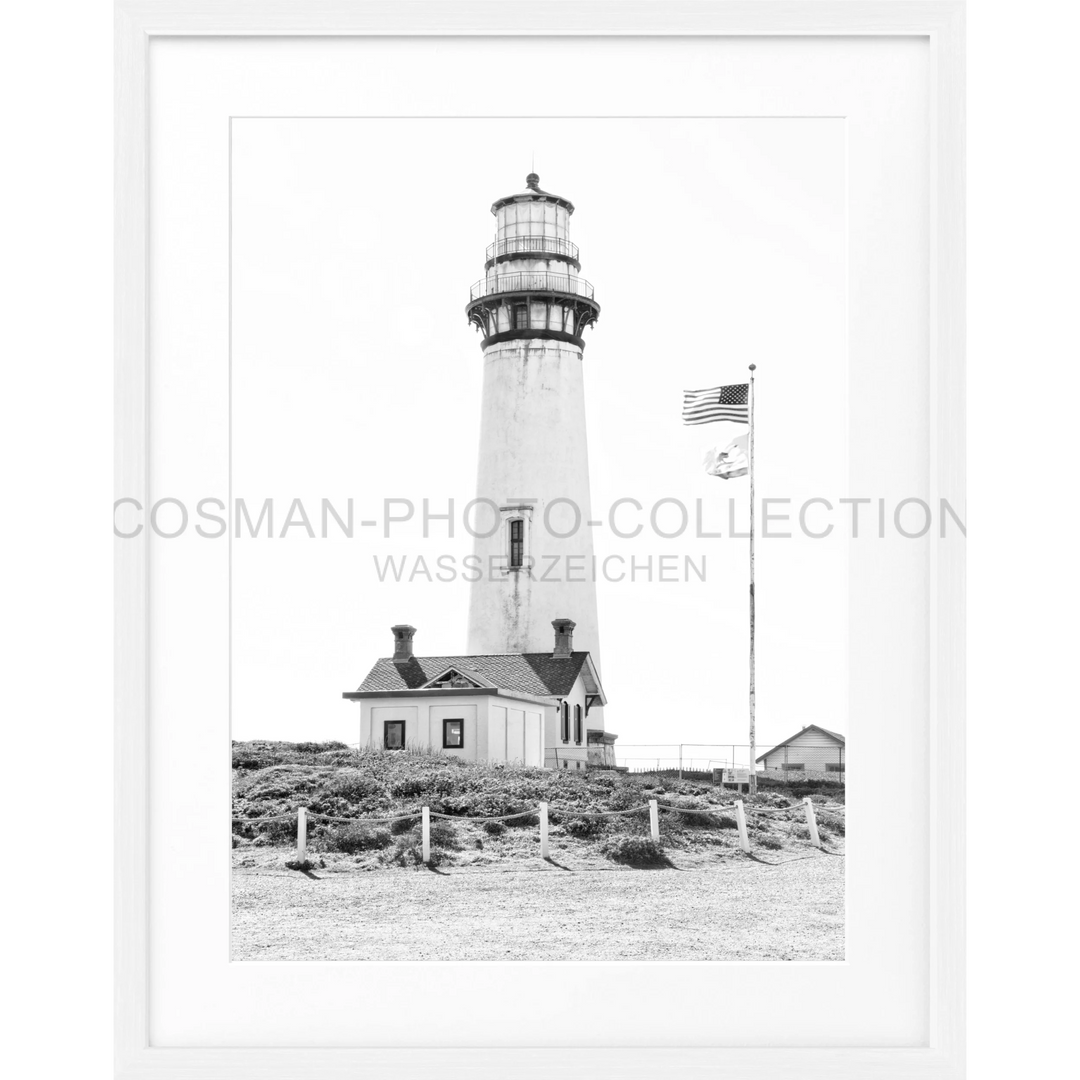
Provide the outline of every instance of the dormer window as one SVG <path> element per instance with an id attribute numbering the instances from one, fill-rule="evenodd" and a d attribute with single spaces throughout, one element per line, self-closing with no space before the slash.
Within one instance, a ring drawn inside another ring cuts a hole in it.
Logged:
<path id="1" fill-rule="evenodd" d="M 456 672 L 452 672 L 445 676 L 430 684 L 430 688 L 472 688 L 474 684 Z"/>
<path id="2" fill-rule="evenodd" d="M 423 685 L 422 689 L 479 689 L 483 684 L 476 679 L 466 675 L 454 668 L 449 668 L 440 675 L 433 678 Z"/>

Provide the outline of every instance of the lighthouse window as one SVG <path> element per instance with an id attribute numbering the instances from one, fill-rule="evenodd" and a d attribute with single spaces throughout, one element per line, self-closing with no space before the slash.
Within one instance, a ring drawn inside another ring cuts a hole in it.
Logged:
<path id="1" fill-rule="evenodd" d="M 509 561 L 510 568 L 515 569 L 523 567 L 524 563 L 524 520 L 520 519 L 512 519 L 509 523 L 510 532 Z"/>
<path id="2" fill-rule="evenodd" d="M 524 304 L 515 304 L 513 307 L 514 329 L 529 329 L 529 314 L 528 305 Z"/>

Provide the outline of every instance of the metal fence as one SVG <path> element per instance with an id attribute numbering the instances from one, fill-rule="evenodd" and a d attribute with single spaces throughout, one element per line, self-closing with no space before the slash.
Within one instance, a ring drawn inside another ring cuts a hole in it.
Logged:
<path id="1" fill-rule="evenodd" d="M 711 778 L 715 769 L 749 769 L 751 765 L 751 749 L 749 744 L 696 744 L 686 743 L 646 744 L 625 744 L 617 741 L 614 745 L 616 766 L 627 768 L 630 772 L 678 776 L 684 778 Z M 780 767 L 765 769 L 763 763 L 754 763 L 759 775 L 778 776 L 786 775 L 795 780 L 800 773 L 843 779 L 846 771 L 846 747 L 814 746 L 809 748 L 791 747 L 787 756 L 789 760 Z M 784 740 L 778 739 L 774 741 L 758 741 L 754 755 L 760 758 Z"/>

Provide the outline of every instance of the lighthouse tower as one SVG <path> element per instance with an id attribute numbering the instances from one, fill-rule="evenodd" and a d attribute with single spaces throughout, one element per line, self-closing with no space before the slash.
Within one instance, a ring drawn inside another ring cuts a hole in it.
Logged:
<path id="1" fill-rule="evenodd" d="M 588 650 L 599 668 L 600 656 L 593 551 L 583 372 L 584 331 L 599 318 L 592 284 L 579 276 L 578 248 L 569 238 L 569 222 L 575 208 L 569 200 L 542 190 L 536 173 L 529 174 L 524 191 L 497 200 L 490 209 L 496 219 L 495 241 L 486 250 L 485 277 L 473 285 L 467 311 L 469 321 L 481 332 L 484 367 L 478 479 L 474 550 L 480 561 L 480 577 L 471 586 L 468 639 L 469 653 L 550 652 L 554 620 L 573 620 L 573 650 Z M 590 715 L 590 727 L 603 728 L 599 715 Z"/>

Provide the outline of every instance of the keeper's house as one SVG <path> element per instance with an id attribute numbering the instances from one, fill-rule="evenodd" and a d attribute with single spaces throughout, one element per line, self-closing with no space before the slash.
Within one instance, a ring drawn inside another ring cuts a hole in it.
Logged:
<path id="1" fill-rule="evenodd" d="M 818 779 L 843 780 L 846 768 L 845 739 L 843 735 L 828 730 L 812 723 L 756 759 L 760 769 L 767 775 L 790 779 L 804 777 Z"/>
<path id="2" fill-rule="evenodd" d="M 581 769 L 590 764 L 614 766 L 613 734 L 588 728 L 589 710 L 607 703 L 590 653 L 572 650 L 573 621 L 556 618 L 552 652 L 420 657 L 413 654 L 414 626 L 394 625 L 394 656 L 377 660 L 357 691 L 343 693 L 343 698 L 361 703 L 360 746 L 390 749 L 428 748 L 465 759 L 514 762 L 530 766 Z"/>

